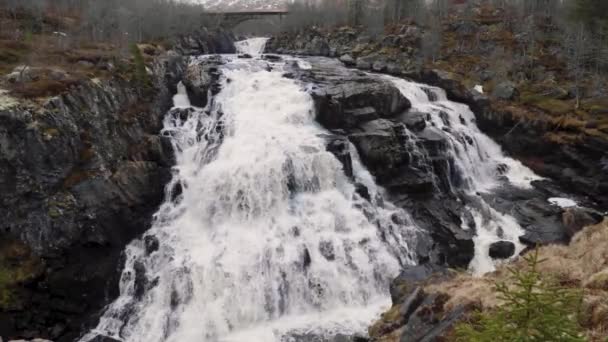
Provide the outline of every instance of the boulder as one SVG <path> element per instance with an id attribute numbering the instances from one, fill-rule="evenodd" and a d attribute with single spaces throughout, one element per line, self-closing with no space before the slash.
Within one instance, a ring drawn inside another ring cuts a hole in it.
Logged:
<path id="1" fill-rule="evenodd" d="M 326 40 L 320 37 L 314 37 L 306 46 L 305 50 L 306 54 L 314 56 L 329 56 L 330 52 L 330 48 L 329 45 Z"/>
<path id="2" fill-rule="evenodd" d="M 348 54 L 345 54 L 340 57 L 340 61 L 346 65 L 347 66 L 352 66 L 356 64 L 355 61 L 352 56 Z"/>
<path id="3" fill-rule="evenodd" d="M 514 255 L 515 251 L 515 246 L 512 242 L 508 241 L 497 241 L 499 242 L 492 243 L 489 248 L 489 254 L 492 259 L 507 259 Z"/>
<path id="4" fill-rule="evenodd" d="M 430 114 L 426 113 L 418 112 L 409 112 L 402 114 L 399 118 L 400 121 L 403 122 L 410 131 L 417 132 L 423 131 L 427 125 L 427 121 L 430 121 Z"/>
<path id="5" fill-rule="evenodd" d="M 509 81 L 505 81 L 496 85 L 492 93 L 493 96 L 504 100 L 512 100 L 516 99 L 519 95 L 519 93 L 516 86 L 513 82 Z"/>
<path id="6" fill-rule="evenodd" d="M 7 82 L 12 83 L 19 83 L 32 82 L 33 78 L 32 68 L 25 65 L 21 65 L 16 67 L 8 74 L 3 77 Z"/>
<path id="7" fill-rule="evenodd" d="M 603 219 L 603 215 L 600 213 L 590 209 L 579 207 L 569 207 L 571 208 L 566 208 L 562 214 L 562 221 L 566 229 L 566 232 L 569 238 L 572 238 L 575 234 L 583 229 L 583 228 L 600 223 Z"/>
<path id="8" fill-rule="evenodd" d="M 405 133 L 402 126 L 385 119 L 379 119 L 363 124 L 361 127 L 363 132 L 350 134 L 349 138 L 357 148 L 362 160 L 367 167 L 378 177 L 384 180 L 388 180 L 392 174 L 393 171 L 406 164 L 409 159 L 406 151 L 402 143 Z"/>

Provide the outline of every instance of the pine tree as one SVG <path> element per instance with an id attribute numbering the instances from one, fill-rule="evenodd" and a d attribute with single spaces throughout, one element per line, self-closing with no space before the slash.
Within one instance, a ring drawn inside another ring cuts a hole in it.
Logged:
<path id="1" fill-rule="evenodd" d="M 133 80 L 140 91 L 145 92 L 149 91 L 151 87 L 151 81 L 147 72 L 143 56 L 137 44 L 131 44 L 131 52 L 133 56 L 134 62 L 134 67 Z"/>
<path id="2" fill-rule="evenodd" d="M 554 285 L 542 279 L 537 267 L 542 261 L 538 259 L 538 250 L 523 259 L 527 262 L 528 270 L 509 269 L 515 284 L 511 286 L 505 283 L 496 283 L 496 290 L 504 304 L 498 307 L 495 311 L 484 313 L 477 313 L 472 322 L 459 324 L 456 328 L 457 340 L 469 342 L 542 342 L 548 341 L 557 342 L 581 342 L 586 341 L 581 332 L 581 328 L 577 320 L 577 314 L 582 298 L 580 293 Z"/>

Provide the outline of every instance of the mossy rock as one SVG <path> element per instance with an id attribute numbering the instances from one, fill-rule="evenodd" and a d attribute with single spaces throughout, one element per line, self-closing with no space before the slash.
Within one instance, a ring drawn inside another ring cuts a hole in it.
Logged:
<path id="1" fill-rule="evenodd" d="M 538 94 L 533 94 L 527 93 L 521 95 L 521 102 L 525 104 L 531 105 L 553 115 L 563 115 L 569 113 L 574 112 L 575 107 L 572 101 L 561 100 L 553 98 Z"/>
<path id="2" fill-rule="evenodd" d="M 0 236 L 0 309 L 9 309 L 19 305 L 19 301 L 18 290 L 20 285 L 31 283 L 40 277 L 44 271 L 44 265 L 41 259 L 34 255 L 30 249 L 24 244 L 17 240 L 4 236 Z"/>

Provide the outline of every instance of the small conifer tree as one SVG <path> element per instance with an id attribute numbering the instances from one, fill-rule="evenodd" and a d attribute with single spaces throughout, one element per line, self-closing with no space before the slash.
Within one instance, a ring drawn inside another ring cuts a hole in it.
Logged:
<path id="1" fill-rule="evenodd" d="M 142 93 L 147 93 L 152 87 L 150 78 L 147 72 L 143 56 L 137 44 L 131 44 L 131 52 L 133 56 L 134 64 L 134 70 L 133 79 L 136 85 Z"/>
<path id="2" fill-rule="evenodd" d="M 578 292 L 554 285 L 542 279 L 537 268 L 538 264 L 544 261 L 539 259 L 537 250 L 524 258 L 528 266 L 526 270 L 509 269 L 514 283 L 511 287 L 505 283 L 497 283 L 496 288 L 499 298 L 505 302 L 494 311 L 483 313 L 479 312 L 473 317 L 472 322 L 458 324 L 456 328 L 457 341 L 476 342 L 579 342 L 586 341 L 578 321 L 578 316 L 582 295 Z"/>

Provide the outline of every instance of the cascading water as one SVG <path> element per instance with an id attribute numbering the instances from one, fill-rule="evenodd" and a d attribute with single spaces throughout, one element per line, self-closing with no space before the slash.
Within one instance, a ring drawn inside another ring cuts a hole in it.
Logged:
<path id="1" fill-rule="evenodd" d="M 433 129 L 447 137 L 448 144 L 461 180 L 457 187 L 469 195 L 468 211 L 472 215 L 477 232 L 475 243 L 475 255 L 469 267 L 475 274 L 483 274 L 494 270 L 494 263 L 488 254 L 489 246 L 494 242 L 503 240 L 515 243 L 517 256 L 524 247 L 519 241 L 519 237 L 523 234 L 523 230 L 513 217 L 499 213 L 486 203 L 479 194 L 489 192 L 504 183 L 505 179 L 514 186 L 522 188 L 531 188 L 531 182 L 541 178 L 519 162 L 504 155 L 499 145 L 478 129 L 475 122 L 475 116 L 468 106 L 448 100 L 444 90 L 388 76 L 382 76 L 395 84 L 406 98 L 412 103 L 412 111 L 428 113 Z"/>
<path id="2" fill-rule="evenodd" d="M 294 341 L 296 336 L 310 334 L 363 333 L 369 324 L 388 303 L 388 285 L 402 266 L 414 263 L 410 251 L 415 229 L 410 226 L 407 214 L 383 200 L 381 191 L 353 153 L 353 165 L 356 181 L 366 185 L 371 195 L 371 203 L 358 195 L 352 180 L 345 175 L 340 162 L 326 149 L 325 132 L 316 122 L 312 98 L 295 81 L 282 77 L 281 63 L 274 63 L 274 71 L 267 71 L 265 63 L 257 59 L 241 60 L 225 55 L 221 82 L 222 88 L 205 109 L 187 107 L 183 85 L 175 99 L 176 107 L 166 116 L 164 133 L 172 137 L 176 158 L 175 175 L 168 188 L 166 201 L 157 213 L 152 227 L 143 238 L 130 244 L 126 250 L 126 261 L 120 284 L 120 297 L 107 308 L 96 329 L 84 337 L 85 341 L 99 334 L 127 341 Z M 258 54 L 264 47 L 256 43 L 239 44 L 241 52 Z"/>

